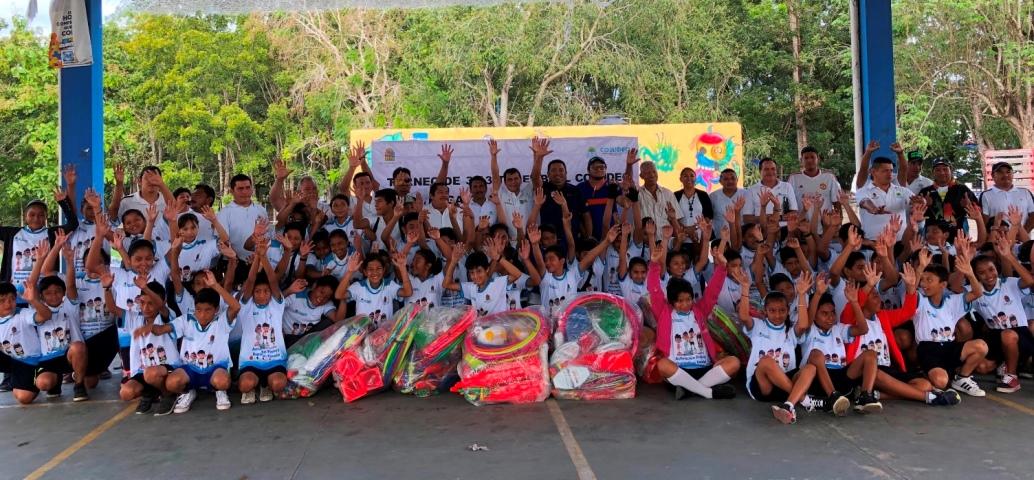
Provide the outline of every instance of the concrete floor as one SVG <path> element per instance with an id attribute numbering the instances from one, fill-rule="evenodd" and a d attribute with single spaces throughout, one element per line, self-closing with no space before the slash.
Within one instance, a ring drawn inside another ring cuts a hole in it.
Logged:
<path id="1" fill-rule="evenodd" d="M 1034 478 L 1029 442 L 1034 426 L 1034 381 L 1025 381 L 1023 392 L 986 399 L 965 398 L 960 406 L 947 409 L 887 400 L 884 414 L 835 418 L 825 414 L 800 412 L 798 424 L 784 427 L 771 417 L 767 406 L 741 396 L 734 401 L 674 400 L 662 386 L 641 386 L 638 399 L 608 402 L 558 401 L 560 416 L 551 414 L 549 404 L 474 407 L 453 395 L 420 399 L 387 392 L 346 406 L 335 391 L 325 391 L 310 399 L 241 406 L 236 393 L 232 410 L 216 412 L 212 395 L 203 393 L 188 414 L 163 417 L 128 415 L 109 421 L 133 405 L 117 401 L 117 381 L 105 381 L 89 403 L 71 404 L 69 386 L 60 400 L 40 399 L 30 407 L 15 407 L 9 394 L 0 394 L 0 458 L 5 478 L 21 478 L 34 472 L 44 478 L 267 479 L 387 479 L 578 479 L 577 455 L 570 455 L 559 430 L 566 421 L 585 460 L 582 471 L 603 479 L 666 478 L 934 478 L 939 479 Z M 465 448 L 474 442 L 490 450 L 473 452 Z M 108 422 L 110 428 L 97 435 L 96 428 Z"/>

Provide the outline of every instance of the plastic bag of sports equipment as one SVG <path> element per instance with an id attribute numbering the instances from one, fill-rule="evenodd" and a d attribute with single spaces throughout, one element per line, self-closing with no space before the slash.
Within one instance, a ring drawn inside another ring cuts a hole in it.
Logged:
<path id="1" fill-rule="evenodd" d="M 367 335 L 362 345 L 344 352 L 337 360 L 333 368 L 335 382 L 346 402 L 351 402 L 380 391 L 390 386 L 392 379 L 403 363 L 413 340 L 419 316 L 423 314 L 420 304 L 411 304 L 398 311 L 390 322 L 383 322 L 381 326 Z"/>
<path id="2" fill-rule="evenodd" d="M 366 336 L 371 324 L 369 317 L 362 315 L 339 322 L 321 331 L 307 334 L 288 349 L 287 375 L 289 384 L 281 394 L 281 398 L 295 398 L 312 396 L 330 376 L 335 362 L 346 352 L 360 345 Z"/>
<path id="3" fill-rule="evenodd" d="M 460 379 L 450 390 L 459 393 L 474 405 L 502 403 L 527 403 L 544 401 L 549 395 L 550 387 L 547 356 L 548 352 L 549 323 L 538 309 L 523 309 L 497 313 L 475 319 L 463 344 L 463 356 L 458 368 Z"/>
<path id="4" fill-rule="evenodd" d="M 467 332 L 476 317 L 476 310 L 469 306 L 462 308 L 437 307 L 424 310 L 419 316 L 412 345 L 402 366 L 397 372 L 393 382 L 394 389 L 404 394 L 413 394 L 419 397 L 425 397 L 446 391 L 457 378 L 456 368 L 462 354 L 461 346 Z"/>
<path id="5" fill-rule="evenodd" d="M 553 386 L 552 392 L 555 398 L 591 400 L 626 399 L 635 397 L 636 378 L 633 358 L 639 342 L 641 315 L 639 308 L 619 296 L 603 293 L 585 293 L 571 298 L 559 307 L 555 315 L 556 329 L 554 336 L 555 349 L 550 360 L 550 374 Z"/>

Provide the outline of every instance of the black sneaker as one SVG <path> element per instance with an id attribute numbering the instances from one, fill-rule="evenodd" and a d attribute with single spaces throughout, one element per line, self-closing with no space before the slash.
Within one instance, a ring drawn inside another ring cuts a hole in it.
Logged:
<path id="1" fill-rule="evenodd" d="M 678 401 L 683 399 L 687 396 L 689 392 L 684 388 L 680 386 L 675 386 L 675 390 L 674 395 L 675 400 Z"/>
<path id="2" fill-rule="evenodd" d="M 73 402 L 78 402 L 85 401 L 89 399 L 89 395 L 86 387 L 84 383 L 74 384 L 74 389 Z"/>
<path id="3" fill-rule="evenodd" d="M 136 409 L 135 413 L 139 415 L 149 413 L 155 400 L 155 397 L 144 395 L 141 396 Z"/>
<path id="4" fill-rule="evenodd" d="M 158 408 L 155 412 L 153 416 L 165 416 L 170 414 L 174 411 L 175 402 L 178 396 L 174 394 L 168 394 L 161 397 Z"/>
<path id="5" fill-rule="evenodd" d="M 951 406 L 958 405 L 961 401 L 961 397 L 959 393 L 952 389 L 947 389 L 949 390 L 941 391 L 935 390 L 932 392 L 935 397 L 927 402 L 929 405 L 936 406 Z"/>
<path id="6" fill-rule="evenodd" d="M 63 384 L 59 383 L 45 393 L 48 398 L 56 398 L 61 396 L 62 392 L 62 385 Z"/>
<path id="7" fill-rule="evenodd" d="M 0 382 L 0 392 L 8 392 L 12 391 L 11 380 L 11 374 L 4 374 L 3 382 Z"/>
<path id="8" fill-rule="evenodd" d="M 862 392 L 859 396 L 855 406 L 854 407 L 855 412 L 864 414 L 867 413 L 878 413 L 882 411 L 883 406 L 872 392 Z"/>
<path id="9" fill-rule="evenodd" d="M 735 398 L 736 394 L 735 388 L 731 385 L 727 384 L 719 384 L 712 387 L 712 399 L 731 399 Z"/>

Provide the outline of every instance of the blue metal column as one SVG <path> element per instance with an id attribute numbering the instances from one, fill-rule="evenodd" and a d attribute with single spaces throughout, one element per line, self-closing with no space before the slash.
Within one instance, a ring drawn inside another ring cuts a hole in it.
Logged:
<path id="1" fill-rule="evenodd" d="M 103 196 L 104 176 L 103 95 L 102 0 L 86 0 L 93 56 L 93 64 L 89 66 L 61 69 L 59 73 L 59 133 L 60 149 L 59 158 L 61 165 L 75 165 L 78 175 L 76 197 L 77 203 L 81 203 L 85 189 L 92 188 Z M 76 204 L 77 212 L 80 205 Z"/>
<path id="2" fill-rule="evenodd" d="M 859 57 L 861 109 L 861 118 L 863 139 L 862 148 L 872 140 L 878 140 L 882 146 L 873 156 L 884 156 L 896 161 L 897 157 L 889 148 L 896 140 L 896 114 L 893 45 L 892 14 L 890 0 L 857 0 L 858 16 Z"/>

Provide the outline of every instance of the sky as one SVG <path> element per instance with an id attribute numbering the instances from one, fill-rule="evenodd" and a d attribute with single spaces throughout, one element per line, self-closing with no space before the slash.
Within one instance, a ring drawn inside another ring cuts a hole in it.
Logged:
<path id="1" fill-rule="evenodd" d="M 26 17 L 29 0 L 0 0 L 0 17 L 8 21 L 14 16 Z M 49 12 L 50 0 L 38 0 L 38 13 L 34 21 L 30 24 L 30 28 L 41 32 L 49 30 Z M 103 0 L 102 7 L 104 16 L 107 17 L 114 13 L 125 0 Z"/>

